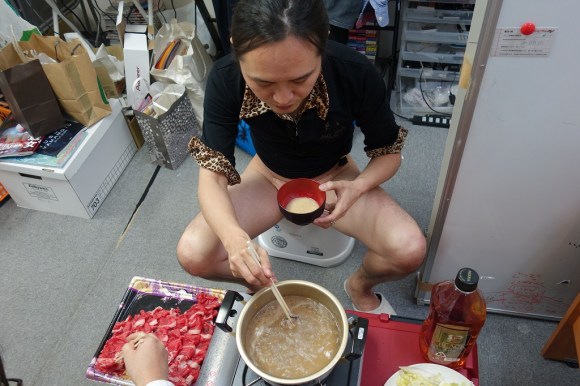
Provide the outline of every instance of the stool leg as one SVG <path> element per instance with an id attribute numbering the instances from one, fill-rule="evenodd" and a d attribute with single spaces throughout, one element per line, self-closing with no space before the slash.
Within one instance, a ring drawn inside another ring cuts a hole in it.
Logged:
<path id="1" fill-rule="evenodd" d="M 573 334 L 575 342 L 576 350 L 576 356 L 579 363 L 580 363 L 580 317 L 579 317 L 574 321 L 573 326 Z"/>
<path id="2" fill-rule="evenodd" d="M 543 348 L 541 353 L 544 358 L 562 361 L 576 367 L 580 361 L 580 292 L 575 299 L 558 325 Z"/>

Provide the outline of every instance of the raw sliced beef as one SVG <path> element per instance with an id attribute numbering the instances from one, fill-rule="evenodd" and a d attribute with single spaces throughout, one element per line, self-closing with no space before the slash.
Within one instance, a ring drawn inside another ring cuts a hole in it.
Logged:
<path id="1" fill-rule="evenodd" d="M 115 323 L 112 329 L 112 335 L 107 341 L 97 359 L 95 368 L 100 371 L 120 377 L 126 377 L 124 363 L 122 357 L 121 350 L 128 336 L 136 332 L 153 333 L 164 343 L 168 351 L 169 379 L 177 386 L 188 386 L 193 384 L 198 378 L 201 365 L 205 357 L 214 329 L 214 322 L 220 303 L 219 298 L 200 292 L 197 296 L 197 303 L 183 313 L 177 308 L 167 309 L 158 307 L 151 311 L 141 311 L 137 314 L 128 316 L 125 320 Z"/>

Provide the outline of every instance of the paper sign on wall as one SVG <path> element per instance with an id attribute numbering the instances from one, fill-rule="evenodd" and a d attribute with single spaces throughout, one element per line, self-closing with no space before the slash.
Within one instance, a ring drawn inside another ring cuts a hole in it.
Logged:
<path id="1" fill-rule="evenodd" d="M 537 28 L 531 35 L 523 35 L 519 28 L 498 28 L 491 48 L 490 56 L 544 57 L 549 55 L 553 46 L 557 28 Z"/>

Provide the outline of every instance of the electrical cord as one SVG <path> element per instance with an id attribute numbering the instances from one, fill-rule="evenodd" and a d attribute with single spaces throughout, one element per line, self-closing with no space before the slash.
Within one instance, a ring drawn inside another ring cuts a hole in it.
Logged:
<path id="1" fill-rule="evenodd" d="M 89 34 L 89 29 L 86 28 L 86 27 L 80 18 L 74 12 L 68 5 L 67 7 L 65 0 L 61 0 L 61 2 L 64 8 L 68 11 L 76 18 L 83 30 L 86 34 Z M 57 0 L 57 4 L 58 2 L 58 0 Z"/>
<path id="2" fill-rule="evenodd" d="M 97 12 L 97 19 L 98 17 L 97 24 L 97 29 L 95 37 L 94 46 L 97 47 L 101 41 L 100 36 L 101 38 L 101 28 L 102 16 L 101 14 Z M 94 2 L 96 0 L 93 0 L 93 4 Z"/>
<path id="3" fill-rule="evenodd" d="M 406 120 L 410 122 L 412 122 L 412 118 L 407 117 L 400 115 L 396 113 L 391 109 L 392 114 L 402 119 Z"/>
<path id="4" fill-rule="evenodd" d="M 76 18 L 80 25 L 83 29 L 86 35 L 89 35 L 89 31 L 83 23 L 81 19 L 75 14 L 71 8 L 67 5 L 66 4 L 65 0 L 61 0 L 60 2 L 61 2 L 64 8 Z M 58 2 L 58 0 L 57 0 L 57 4 Z"/>
<path id="5" fill-rule="evenodd" d="M 177 14 L 176 9 L 174 5 L 174 1 L 172 0 L 171 1 L 171 5 L 173 9 L 174 13 L 175 20 L 176 18 L 177 20 Z"/>
<path id="6" fill-rule="evenodd" d="M 167 20 L 165 16 L 162 11 L 158 10 L 157 12 L 163 19 L 165 24 L 167 24 Z"/>
<path id="7" fill-rule="evenodd" d="M 425 97 L 424 92 L 422 86 L 422 80 L 424 68 L 422 66 L 419 78 L 419 86 L 421 95 L 427 107 L 434 112 L 438 114 L 447 116 L 451 116 L 451 114 L 449 113 L 438 111 L 433 108 L 429 103 Z"/>
<path id="8" fill-rule="evenodd" d="M 92 0 L 94 5 L 101 14 L 109 18 L 113 23 L 113 25 L 116 25 L 116 20 L 108 13 L 100 8 L 98 4 L 97 0 Z M 109 0 L 109 4 L 110 3 L 112 8 L 115 9 L 110 0 Z"/>
<path id="9" fill-rule="evenodd" d="M 129 10 L 126 16 L 125 17 L 126 23 L 129 24 L 129 18 L 134 10 L 135 10 L 135 6 L 133 5 L 132 4 L 129 8 Z"/>

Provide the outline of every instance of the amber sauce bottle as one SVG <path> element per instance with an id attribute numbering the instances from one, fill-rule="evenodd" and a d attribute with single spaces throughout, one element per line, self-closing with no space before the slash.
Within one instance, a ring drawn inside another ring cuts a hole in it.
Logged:
<path id="1" fill-rule="evenodd" d="M 420 349 L 423 356 L 428 361 L 456 369 L 462 367 L 473 346 L 486 318 L 486 304 L 481 292 L 477 287 L 479 277 L 476 271 L 470 268 L 462 268 L 457 274 L 455 282 L 445 281 L 437 284 L 432 287 L 429 314 L 423 323 L 420 335 Z"/>

